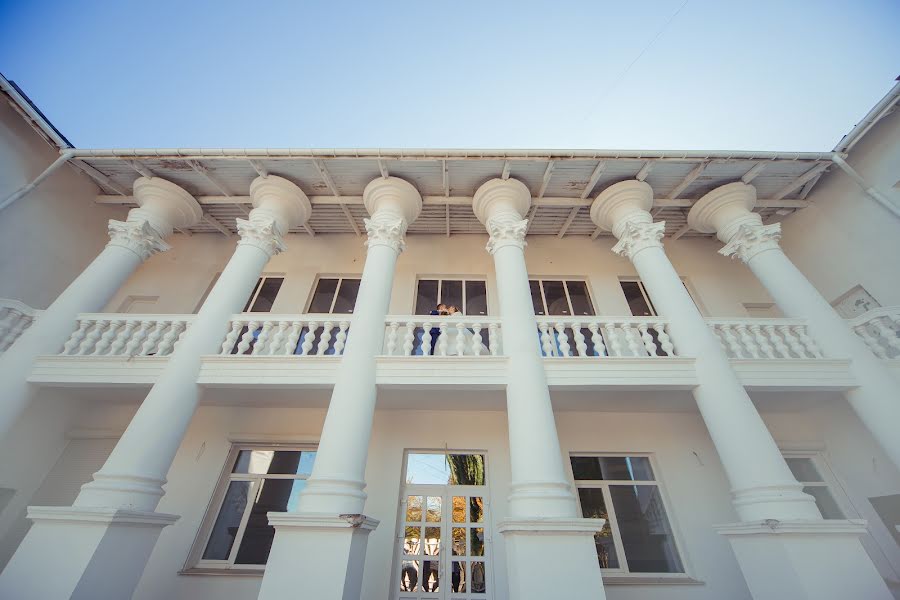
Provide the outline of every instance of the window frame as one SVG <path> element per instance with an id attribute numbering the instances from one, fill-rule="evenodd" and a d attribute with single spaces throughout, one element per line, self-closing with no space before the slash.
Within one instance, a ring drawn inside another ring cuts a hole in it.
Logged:
<path id="1" fill-rule="evenodd" d="M 477 275 L 473 276 L 467 275 L 445 275 L 417 275 L 416 277 L 413 298 L 413 305 L 411 308 L 411 314 L 415 314 L 420 282 L 423 281 L 435 280 L 438 282 L 437 299 L 437 304 L 442 303 L 442 289 L 444 281 L 461 281 L 462 289 L 463 306 L 459 307 L 461 309 L 463 316 L 492 316 L 491 307 L 490 296 L 488 292 L 488 279 L 486 275 Z M 485 315 L 469 315 L 467 308 L 468 301 L 467 297 L 466 286 L 466 282 L 475 282 L 484 283 L 485 287 L 485 300 L 486 310 Z M 415 315 L 418 316 L 426 316 L 424 315 Z"/>
<path id="2" fill-rule="evenodd" d="M 617 553 L 619 568 L 601 568 L 605 582 L 609 576 L 624 580 L 634 580 L 660 582 L 671 581 L 696 581 L 692 576 L 692 568 L 686 552 L 675 514 L 671 509 L 671 505 L 655 454 L 650 452 L 623 451 L 619 452 L 569 451 L 566 467 L 574 489 L 580 517 L 584 518 L 577 488 L 601 489 L 608 516 L 608 522 Z M 610 485 L 656 485 L 671 531 L 673 540 L 682 568 L 680 572 L 633 572 L 627 569 L 628 562 L 609 488 Z M 572 457 L 602 457 L 606 458 L 625 457 L 647 458 L 656 479 L 650 480 L 575 480 L 571 462 Z"/>
<path id="3" fill-rule="evenodd" d="M 828 490 L 837 508 L 843 512 L 843 519 L 861 518 L 860 514 L 853 505 L 843 487 L 838 481 L 823 453 L 819 450 L 785 449 L 781 448 L 781 453 L 784 459 L 792 458 L 809 459 L 821 477 L 822 482 L 796 481 L 805 487 L 823 487 Z"/>
<path id="4" fill-rule="evenodd" d="M 265 284 L 268 279 L 282 279 L 273 301 L 273 308 L 275 304 L 275 300 L 280 293 L 286 279 L 285 274 L 271 273 L 262 273 L 259 277 L 257 282 L 250 296 L 245 304 L 244 310 L 242 310 L 242 314 L 272 314 L 272 310 L 264 311 L 252 311 L 253 306 L 258 298 Z M 211 291 L 215 283 L 214 282 L 210 288 Z M 216 282 L 219 280 L 217 276 Z"/>
<path id="5" fill-rule="evenodd" d="M 651 316 L 658 317 L 658 312 L 651 300 L 644 283 L 640 277 L 636 275 L 630 275 L 626 276 L 619 276 L 618 281 L 620 284 L 619 289 L 624 298 L 624 291 L 620 283 L 626 282 L 636 282 L 641 293 L 645 301 L 653 314 Z M 680 275 L 679 277 L 695 306 L 702 316 L 706 317 L 709 314 L 704 305 L 700 300 L 695 288 L 688 278 Z"/>
<path id="6" fill-rule="evenodd" d="M 257 450 L 317 452 L 317 443 L 232 442 L 201 521 L 182 573 L 263 574 L 267 564 L 238 564 L 234 562 L 238 552 L 254 504 L 261 490 L 259 482 L 266 479 L 308 480 L 310 475 L 232 473 L 233 468 L 240 452 L 244 450 Z M 203 555 L 222 507 L 229 485 L 232 481 L 251 481 L 251 490 L 227 560 L 204 559 Z"/>
<path id="7" fill-rule="evenodd" d="M 538 283 L 542 303 L 545 314 L 541 315 L 535 313 L 535 317 L 551 317 L 556 316 L 564 318 L 571 318 L 594 317 L 598 315 L 597 307 L 593 299 L 590 283 L 587 277 L 545 276 L 529 275 L 529 287 L 533 281 Z M 569 313 L 568 315 L 549 315 L 549 310 L 544 289 L 544 281 L 562 282 Z M 592 309 L 593 315 L 575 315 L 570 293 L 568 287 L 568 282 L 576 282 L 583 283 L 584 285 L 588 303 Z"/>
<path id="8" fill-rule="evenodd" d="M 317 274 L 313 284 L 310 289 L 303 314 L 344 314 L 351 315 L 354 313 L 334 313 L 334 307 L 341 289 L 344 280 L 355 280 L 361 282 L 363 274 Z M 311 313 L 309 312 L 319 284 L 322 279 L 334 279 L 339 280 L 333 294 L 329 308 L 329 312 L 325 313 Z M 355 306 L 356 301 L 354 301 L 354 312 Z"/>

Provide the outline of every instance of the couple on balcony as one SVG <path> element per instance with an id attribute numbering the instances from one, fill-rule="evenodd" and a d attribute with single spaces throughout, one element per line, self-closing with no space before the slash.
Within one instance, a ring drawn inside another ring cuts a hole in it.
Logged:
<path id="1" fill-rule="evenodd" d="M 420 335 L 420 349 L 419 353 L 427 355 L 443 354 L 440 349 L 444 347 L 446 356 L 474 355 L 474 335 L 471 329 L 465 328 L 461 330 L 456 327 L 456 323 L 449 323 L 442 334 L 440 327 L 431 327 L 429 331 L 431 338 L 430 347 L 426 348 L 424 342 L 424 330 Z M 429 314 L 438 317 L 460 317 L 464 315 L 457 306 L 440 303 Z M 459 352 L 458 347 L 459 336 L 464 336 L 463 343 L 463 353 Z M 482 354 L 488 354 L 488 348 L 482 344 Z"/>

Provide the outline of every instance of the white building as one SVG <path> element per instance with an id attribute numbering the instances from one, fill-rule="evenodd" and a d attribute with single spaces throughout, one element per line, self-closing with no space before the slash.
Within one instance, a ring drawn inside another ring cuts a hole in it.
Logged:
<path id="1" fill-rule="evenodd" d="M 900 197 L 897 167 L 900 155 L 899 85 L 832 152 L 224 150 L 75 150 L 5 78 L 0 138 L 0 363 L 0 567 L 0 597 L 19 599 L 89 598 L 406 600 L 415 599 L 874 599 L 900 597 L 900 276 Z M 461 316 L 430 315 L 438 303 L 459 306 Z"/>

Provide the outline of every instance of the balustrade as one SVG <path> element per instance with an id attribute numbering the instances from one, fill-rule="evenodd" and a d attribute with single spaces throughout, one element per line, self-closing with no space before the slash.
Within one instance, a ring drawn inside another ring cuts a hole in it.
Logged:
<path id="1" fill-rule="evenodd" d="M 708 324 L 716 335 L 729 358 L 736 359 L 800 359 L 823 358 L 822 353 L 808 334 L 806 324 L 801 321 L 786 319 L 707 319 Z"/>
<path id="2" fill-rule="evenodd" d="M 41 312 L 15 300 L 0 298 L 0 354 L 8 349 L 18 338 L 24 331 L 28 329 Z"/>
<path id="3" fill-rule="evenodd" d="M 849 321 L 851 328 L 857 333 L 876 356 L 883 359 L 891 359 L 900 358 L 900 307 L 885 307 L 872 310 Z"/>
<path id="4" fill-rule="evenodd" d="M 166 356 L 172 353 L 177 344 L 194 319 L 194 315 L 81 314 L 78 318 L 75 329 L 60 352 L 61 356 Z"/>
<path id="5" fill-rule="evenodd" d="M 626 317 L 622 318 L 596 317 L 573 318 L 569 317 L 542 316 L 537 318 L 538 326 L 538 343 L 542 356 L 563 358 L 580 357 L 640 357 L 655 358 L 675 356 L 675 348 L 668 334 L 665 320 L 657 318 Z"/>
<path id="6" fill-rule="evenodd" d="M 269 315 L 252 313 L 235 316 L 228 325 L 226 334 L 219 355 L 282 356 L 341 356 L 346 345 L 350 322 L 341 315 Z"/>
<path id="7" fill-rule="evenodd" d="M 384 354 L 390 356 L 437 356 L 497 356 L 501 354 L 500 324 L 499 318 L 482 316 L 477 318 L 433 316 L 392 316 L 387 318 L 384 350 Z"/>

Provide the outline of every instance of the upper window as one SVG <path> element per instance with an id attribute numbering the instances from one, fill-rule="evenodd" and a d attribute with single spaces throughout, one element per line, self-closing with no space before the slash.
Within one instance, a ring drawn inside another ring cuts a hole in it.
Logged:
<path id="1" fill-rule="evenodd" d="M 604 529 L 594 537 L 600 568 L 630 573 L 683 573 L 684 569 L 655 474 L 649 456 L 614 456 L 576 455 L 570 459 L 583 517 L 607 519 Z"/>
<path id="2" fill-rule="evenodd" d="M 242 312 L 270 312 L 274 303 L 276 297 L 284 281 L 284 277 L 276 277 L 264 276 L 259 279 Z"/>
<path id="3" fill-rule="evenodd" d="M 308 308 L 307 312 L 315 314 L 340 313 L 345 314 L 353 313 L 361 279 L 352 277 L 339 277 L 335 278 L 319 278 Z"/>
<path id="4" fill-rule="evenodd" d="M 415 314 L 420 315 L 428 315 L 440 304 L 455 306 L 465 315 L 487 315 L 487 307 L 486 284 L 484 279 L 419 279 L 417 287 Z"/>
<path id="5" fill-rule="evenodd" d="M 485 485 L 485 457 L 481 454 L 457 453 L 434 453 L 410 452 L 407 456 L 405 479 L 407 484 L 464 485 Z"/>
<path id="6" fill-rule="evenodd" d="M 529 281 L 535 315 L 591 316 L 595 314 L 586 282 L 578 280 L 553 280 L 541 279 Z"/>
<path id="7" fill-rule="evenodd" d="M 266 563 L 276 530 L 268 523 L 267 512 L 287 512 L 295 509 L 300 494 L 312 470 L 316 452 L 310 447 L 258 446 L 239 445 L 233 448 L 228 460 L 229 470 L 221 479 L 206 517 L 194 558 L 195 566 L 201 568 L 242 569 L 259 569 Z"/>
<path id="8" fill-rule="evenodd" d="M 625 279 L 620 281 L 620 285 L 632 315 L 637 317 L 650 316 L 657 316 L 657 312 L 642 281 L 638 279 Z M 698 305 L 686 283 L 682 280 L 686 290 L 694 303 L 700 309 Z"/>
<path id="9" fill-rule="evenodd" d="M 784 457 L 787 464 L 795 478 L 803 485 L 803 492 L 813 496 L 824 519 L 846 519 L 845 515 L 836 502 L 813 457 L 809 455 L 793 455 L 789 454 Z"/>

